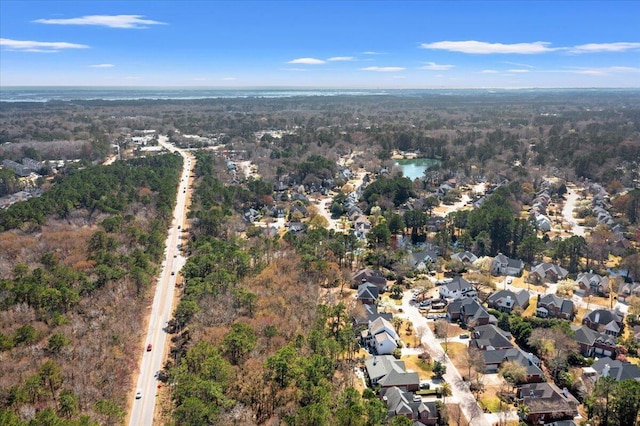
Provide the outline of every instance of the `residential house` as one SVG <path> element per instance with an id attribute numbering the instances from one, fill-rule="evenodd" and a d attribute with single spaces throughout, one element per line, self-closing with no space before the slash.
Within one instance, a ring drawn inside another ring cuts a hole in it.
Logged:
<path id="1" fill-rule="evenodd" d="M 526 374 L 524 382 L 529 383 L 540 382 L 544 381 L 544 374 L 540 366 L 542 361 L 532 353 L 526 353 L 519 348 L 509 348 L 507 349 L 485 350 L 481 352 L 483 359 L 484 371 L 486 374 L 497 373 L 501 365 L 505 362 L 514 362 L 524 367 Z"/>
<path id="2" fill-rule="evenodd" d="M 361 304 L 358 308 L 354 310 L 353 318 L 352 318 L 354 327 L 358 328 L 363 327 L 368 327 L 368 325 L 379 317 L 381 317 L 390 322 L 394 316 L 390 313 L 379 313 L 376 304 Z"/>
<path id="3" fill-rule="evenodd" d="M 578 400 L 565 388 L 561 389 L 552 383 L 542 382 L 544 383 L 532 383 L 521 386 L 518 390 L 518 403 L 526 405 L 529 408 L 526 420 L 533 424 L 542 424 L 549 421 L 567 419 L 572 419 L 578 415 L 577 408 L 579 404 Z"/>
<path id="4" fill-rule="evenodd" d="M 451 256 L 451 260 L 458 261 L 468 265 L 474 263 L 478 259 L 476 255 L 471 252 L 467 251 L 463 251 L 461 252 L 455 253 Z"/>
<path id="5" fill-rule="evenodd" d="M 427 269 L 430 264 L 435 264 L 437 260 L 437 253 L 432 250 L 422 250 L 424 251 L 410 253 L 409 257 L 409 261 L 413 269 L 423 270 Z"/>
<path id="6" fill-rule="evenodd" d="M 484 351 L 485 350 L 500 350 L 509 349 L 514 347 L 511 341 L 511 334 L 492 324 L 486 324 L 488 325 L 475 326 L 472 335 L 472 339 L 470 342 L 470 347 Z"/>
<path id="7" fill-rule="evenodd" d="M 260 212 L 252 208 L 251 208 L 244 212 L 243 216 L 244 220 L 250 223 L 257 221 L 260 217 Z"/>
<path id="8" fill-rule="evenodd" d="M 531 268 L 528 278 L 529 282 L 533 283 L 538 284 L 545 282 L 550 282 L 554 283 L 566 278 L 568 274 L 567 270 L 558 265 L 550 263 L 541 263 Z"/>
<path id="9" fill-rule="evenodd" d="M 404 361 L 401 361 L 390 355 L 379 355 L 370 357 L 365 360 L 365 371 L 372 387 L 379 386 L 383 389 L 388 389 L 394 386 L 406 391 L 415 391 L 419 389 L 419 377 L 417 373 L 413 372 L 407 372 Z"/>
<path id="10" fill-rule="evenodd" d="M 377 302 L 379 295 L 378 287 L 374 284 L 368 282 L 364 282 L 358 286 L 357 295 L 357 300 L 364 304 L 371 305 L 375 304 Z"/>
<path id="11" fill-rule="evenodd" d="M 524 268 L 524 261 L 517 259 L 512 259 L 506 256 L 501 253 L 499 253 L 492 261 L 490 270 L 492 275 L 497 276 L 512 276 L 516 277 L 521 275 Z"/>
<path id="12" fill-rule="evenodd" d="M 616 357 L 616 338 L 613 336 L 598 332 L 591 329 L 586 326 L 580 326 L 578 327 L 572 327 L 575 333 L 575 339 L 579 346 L 580 352 L 583 356 L 590 357 L 600 356 Z"/>
<path id="13" fill-rule="evenodd" d="M 543 318 L 555 318 L 573 320 L 575 313 L 575 307 L 573 301 L 559 297 L 554 294 L 547 294 L 543 296 L 538 295 L 537 302 L 536 316 Z"/>
<path id="14" fill-rule="evenodd" d="M 552 223 L 550 219 L 546 216 L 540 213 L 535 215 L 535 221 L 537 229 L 541 231 L 546 232 L 550 231 L 552 228 Z"/>
<path id="15" fill-rule="evenodd" d="M 396 331 L 391 323 L 382 317 L 378 317 L 369 324 L 368 330 L 364 330 L 361 335 L 363 343 L 374 353 L 380 355 L 384 355 L 391 354 L 394 350 L 398 348 L 398 342 L 400 339 Z"/>
<path id="16" fill-rule="evenodd" d="M 384 393 L 383 400 L 386 404 L 389 415 L 389 417 L 404 416 L 421 424 L 426 425 L 436 425 L 438 420 L 438 411 L 435 402 L 423 402 L 421 397 L 416 398 L 412 392 L 408 392 L 396 387 L 391 387 Z"/>
<path id="17" fill-rule="evenodd" d="M 469 292 L 473 290 L 473 286 L 466 280 L 460 276 L 457 276 L 451 281 L 439 287 L 439 293 L 441 298 L 449 298 L 458 299 L 463 297 L 465 293 Z"/>
<path id="18" fill-rule="evenodd" d="M 529 304 L 530 295 L 528 291 L 524 289 L 517 293 L 510 290 L 499 290 L 488 297 L 487 302 L 489 308 L 495 309 L 504 312 L 510 313 L 515 309 L 520 309 L 525 310 Z"/>
<path id="19" fill-rule="evenodd" d="M 620 285 L 618 293 L 618 301 L 625 302 L 628 297 L 633 296 L 640 297 L 640 282 L 635 282 L 633 283 L 624 283 Z"/>
<path id="20" fill-rule="evenodd" d="M 304 223 L 300 222 L 287 222 L 285 226 L 288 228 L 288 232 L 290 232 L 294 234 L 303 232 L 305 230 L 305 226 Z"/>
<path id="21" fill-rule="evenodd" d="M 606 277 L 601 276 L 592 272 L 586 272 L 578 274 L 576 281 L 581 289 L 591 294 L 595 294 L 601 296 L 608 297 L 610 290 L 610 280 L 608 276 Z"/>
<path id="22" fill-rule="evenodd" d="M 640 367 L 637 365 L 629 362 L 612 359 L 608 357 L 604 357 L 599 359 L 591 365 L 591 369 L 595 372 L 596 378 L 601 377 L 611 377 L 618 381 L 631 379 L 640 381 Z"/>
<path id="23" fill-rule="evenodd" d="M 381 272 L 377 270 L 363 269 L 356 272 L 352 278 L 352 282 L 355 289 L 362 283 L 367 282 L 374 284 L 378 287 L 379 294 L 384 293 L 387 289 L 387 280 Z"/>
<path id="24" fill-rule="evenodd" d="M 470 327 L 475 327 L 495 322 L 497 322 L 497 319 L 489 314 L 484 307 L 476 299 L 470 298 L 462 298 L 451 302 L 447 307 L 447 316 L 450 321 L 459 321 L 464 325 Z"/>
<path id="25" fill-rule="evenodd" d="M 601 309 L 597 309 L 586 314 L 581 322 L 591 329 L 614 337 L 620 334 L 623 324 L 623 316 L 618 312 L 614 310 Z"/>
<path id="26" fill-rule="evenodd" d="M 446 225 L 446 219 L 442 217 L 436 216 L 432 216 L 428 218 L 427 223 L 427 228 L 428 232 L 438 232 L 444 230 L 444 229 Z"/>

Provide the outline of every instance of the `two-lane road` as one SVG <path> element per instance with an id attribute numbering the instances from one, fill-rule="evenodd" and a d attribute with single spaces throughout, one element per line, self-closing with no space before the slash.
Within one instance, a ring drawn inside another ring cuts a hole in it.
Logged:
<path id="1" fill-rule="evenodd" d="M 177 151 L 184 159 L 184 164 L 174 212 L 174 219 L 169 231 L 166 243 L 166 255 L 161 273 L 157 281 L 156 289 L 150 313 L 145 343 L 140 349 L 141 356 L 139 373 L 129 421 L 130 426 L 152 425 L 154 421 L 155 402 L 159 383 L 157 379 L 158 372 L 162 369 L 167 339 L 166 326 L 172 315 L 175 286 L 178 272 L 185 262 L 177 246 L 182 242 L 180 238 L 185 220 L 187 197 L 189 193 L 188 183 L 195 161 L 190 155 L 168 143 L 166 136 L 159 136 L 159 143 L 170 151 Z"/>

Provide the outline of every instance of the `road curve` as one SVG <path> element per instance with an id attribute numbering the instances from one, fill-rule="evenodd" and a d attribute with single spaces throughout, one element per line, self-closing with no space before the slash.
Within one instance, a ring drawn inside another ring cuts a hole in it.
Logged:
<path id="1" fill-rule="evenodd" d="M 179 252 L 180 237 L 186 217 L 186 201 L 190 193 L 188 186 L 189 177 L 195 164 L 195 159 L 188 153 L 169 144 L 166 136 L 159 136 L 159 144 L 172 152 L 177 152 L 185 159 L 174 211 L 174 219 L 168 232 L 166 243 L 166 257 L 162 265 L 162 269 L 157 281 L 155 294 L 151 308 L 145 342 L 140 348 L 139 374 L 134 392 L 131 396 L 133 401 L 128 424 L 132 426 L 154 425 L 155 400 L 160 383 L 157 379 L 157 373 L 161 370 L 164 361 L 168 335 L 166 331 L 167 322 L 171 319 L 176 279 L 179 271 L 186 261 Z M 141 391 L 141 395 L 138 399 L 137 391 Z M 150 343 L 151 351 L 147 350 Z"/>

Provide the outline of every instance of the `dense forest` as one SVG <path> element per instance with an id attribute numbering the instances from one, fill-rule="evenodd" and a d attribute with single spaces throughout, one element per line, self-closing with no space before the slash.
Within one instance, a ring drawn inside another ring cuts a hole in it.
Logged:
<path id="1" fill-rule="evenodd" d="M 0 212 L 0 221 L 5 232 L 0 235 L 2 274 L 0 281 L 0 405 L 0 423 L 13 425 L 30 424 L 120 424 L 126 412 L 125 398 L 137 360 L 141 325 L 149 295 L 164 249 L 164 241 L 175 198 L 182 160 L 179 156 L 163 155 L 102 166 L 68 170 L 42 197 L 14 205 Z"/>

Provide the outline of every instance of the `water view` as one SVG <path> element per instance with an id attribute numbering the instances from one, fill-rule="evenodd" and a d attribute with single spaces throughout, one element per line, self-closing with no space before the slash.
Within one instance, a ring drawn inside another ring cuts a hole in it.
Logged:
<path id="1" fill-rule="evenodd" d="M 441 163 L 441 161 L 436 159 L 424 158 L 417 158 L 415 159 L 404 159 L 396 160 L 396 164 L 401 170 L 404 176 L 412 180 L 412 181 L 417 178 L 421 178 L 424 176 L 424 172 L 430 168 Z"/>

